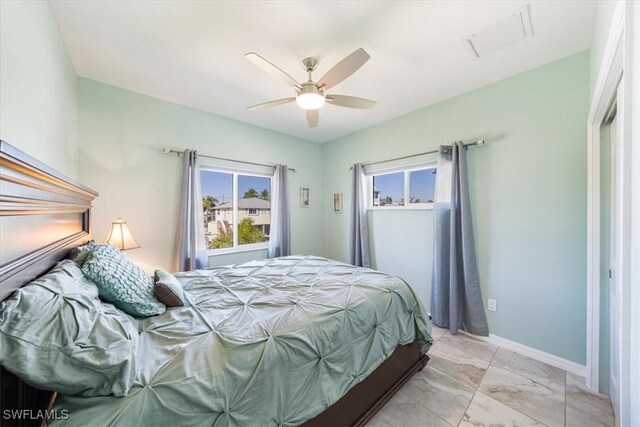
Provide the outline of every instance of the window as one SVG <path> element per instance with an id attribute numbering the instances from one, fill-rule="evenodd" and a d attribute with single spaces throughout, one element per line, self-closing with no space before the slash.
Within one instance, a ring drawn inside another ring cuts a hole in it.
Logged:
<path id="1" fill-rule="evenodd" d="M 436 170 L 435 166 L 426 166 L 419 168 L 371 175 L 369 179 L 370 189 L 370 207 L 379 208 L 431 208 L 434 198 Z"/>
<path id="2" fill-rule="evenodd" d="M 238 172 L 229 172 L 203 168 L 200 173 L 201 179 L 206 244 L 209 250 L 224 252 L 235 250 L 265 248 L 269 239 L 271 216 L 271 178 L 267 176 L 256 175 Z"/>

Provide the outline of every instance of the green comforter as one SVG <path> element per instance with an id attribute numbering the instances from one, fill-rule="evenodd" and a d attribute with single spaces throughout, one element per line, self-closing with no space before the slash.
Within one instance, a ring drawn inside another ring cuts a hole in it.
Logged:
<path id="1" fill-rule="evenodd" d="M 407 344 L 416 340 L 422 352 L 426 352 L 431 344 L 430 326 L 424 311 L 410 287 L 401 279 L 369 269 L 359 268 L 318 257 L 293 256 L 269 260 L 257 261 L 229 267 L 200 270 L 176 275 L 183 284 L 190 306 L 170 309 L 161 315 L 141 320 L 136 379 L 127 397 L 84 397 L 60 396 L 54 409 L 68 410 L 69 418 L 63 425 L 173 426 L 298 425 L 320 413 L 366 377 L 390 355 L 398 344 Z"/>

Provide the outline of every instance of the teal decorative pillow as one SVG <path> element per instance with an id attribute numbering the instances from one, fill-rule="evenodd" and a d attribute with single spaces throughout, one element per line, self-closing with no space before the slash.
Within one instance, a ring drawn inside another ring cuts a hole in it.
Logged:
<path id="1" fill-rule="evenodd" d="M 111 305 L 103 303 L 99 298 L 96 286 L 84 277 L 78 266 L 72 260 L 63 260 L 48 273 L 14 292 L 11 297 L 0 303 L 0 364 L 34 387 L 45 390 L 54 390 L 67 395 L 98 396 L 112 395 L 125 396 L 132 386 L 136 370 L 136 357 L 139 336 L 137 326 L 123 313 Z"/>
<path id="2" fill-rule="evenodd" d="M 99 245 L 88 256 L 82 268 L 83 274 L 97 285 L 100 297 L 106 301 L 112 303 L 117 307 L 129 314 L 140 317 L 145 317 L 163 313 L 167 307 L 156 299 L 153 292 L 154 280 L 141 269 L 132 263 L 116 248 L 110 245 Z"/>
<path id="3" fill-rule="evenodd" d="M 68 258 L 76 263 L 81 269 L 88 256 L 93 250 L 99 246 L 93 239 L 87 243 L 83 245 L 77 247 L 72 250 L 69 255 Z"/>
<path id="4" fill-rule="evenodd" d="M 184 306 L 184 300 L 185 302 L 184 294 L 181 283 L 173 275 L 163 270 L 159 269 L 155 271 L 154 279 L 155 283 L 154 288 L 154 293 L 158 300 L 170 307 Z"/>

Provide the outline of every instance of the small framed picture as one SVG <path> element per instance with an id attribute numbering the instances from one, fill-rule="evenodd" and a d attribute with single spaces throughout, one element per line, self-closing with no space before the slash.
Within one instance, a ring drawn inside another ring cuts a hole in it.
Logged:
<path id="1" fill-rule="evenodd" d="M 333 212 L 336 213 L 342 213 L 342 193 L 334 193 L 333 196 Z"/>
<path id="2" fill-rule="evenodd" d="M 300 187 L 300 206 L 303 207 L 309 207 L 310 205 L 310 197 L 309 188 L 307 187 Z"/>

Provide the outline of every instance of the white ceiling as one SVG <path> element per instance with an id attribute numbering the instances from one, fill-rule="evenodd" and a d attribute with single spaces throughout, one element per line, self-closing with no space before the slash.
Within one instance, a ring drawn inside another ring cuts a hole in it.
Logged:
<path id="1" fill-rule="evenodd" d="M 318 142 L 328 141 L 589 48 L 595 19 L 596 1 L 288 1 L 52 1 L 51 5 L 77 73 L 81 76 L 133 91 Z M 359 47 L 364 48 L 372 57 L 361 69 L 329 92 L 369 98 L 378 102 L 374 110 L 357 110 L 327 105 L 321 109 L 319 127 L 308 129 L 303 111 L 295 103 L 261 111 L 247 112 L 246 106 L 294 95 L 290 88 L 271 77 L 243 57 L 246 52 L 255 51 L 300 81 L 307 76 L 300 61 L 310 55 L 319 60 L 315 81 L 341 59 Z M 498 23 L 529 2 L 534 36 L 480 59 L 475 59 L 463 42 L 464 37 Z"/>

